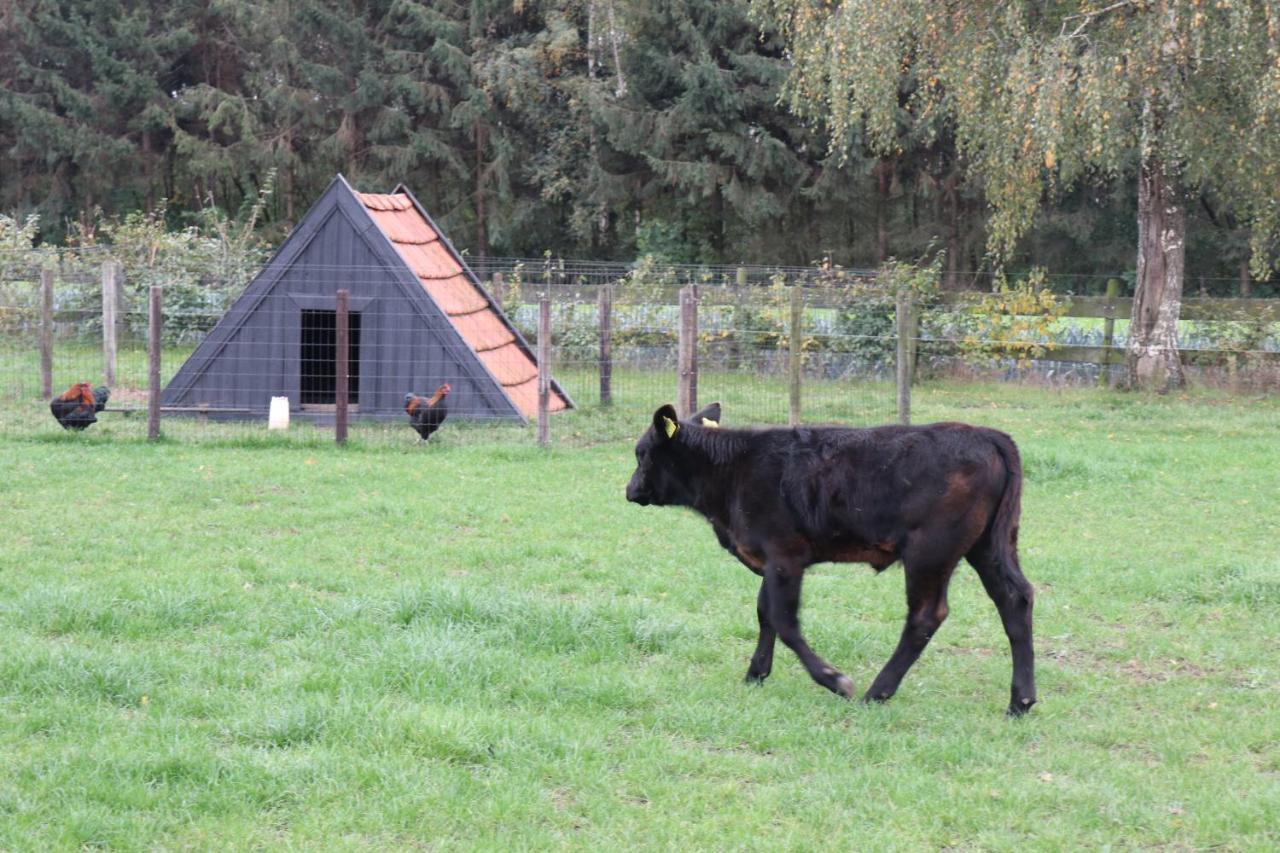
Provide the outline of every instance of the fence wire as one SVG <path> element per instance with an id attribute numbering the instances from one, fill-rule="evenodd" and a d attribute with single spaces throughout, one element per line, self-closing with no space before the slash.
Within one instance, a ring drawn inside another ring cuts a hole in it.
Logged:
<path id="1" fill-rule="evenodd" d="M 881 424 L 897 419 L 899 339 L 896 293 L 863 271 L 849 271 L 550 264 L 537 269 L 517 262 L 485 269 L 488 295 L 463 280 L 404 282 L 379 269 L 310 266 L 289 271 L 261 295 L 241 295 L 249 274 L 230 279 L 212 274 L 164 287 L 160 366 L 164 435 L 174 440 L 243 439 L 265 435 L 272 397 L 287 397 L 291 427 L 271 441 L 332 441 L 337 399 L 337 290 L 348 290 L 350 436 L 352 441 L 405 444 L 419 441 L 404 407 L 406 393 L 428 398 L 447 384 L 445 423 L 432 442 L 534 441 L 537 397 L 538 303 L 545 296 L 551 304 L 550 373 L 554 380 L 552 437 L 555 442 L 584 444 L 635 437 L 656 407 L 681 398 L 681 289 L 696 286 L 696 400 L 723 402 L 725 420 L 738 425 L 801 423 Z M 146 277 L 118 272 L 114 324 L 103 307 L 108 275 L 100 258 L 90 253 L 58 266 L 42 258 L 0 269 L 0 432 L 20 437 L 58 435 L 43 387 L 58 395 L 78 381 L 110 386 L 110 400 L 91 431 L 108 437 L 143 438 L 147 431 L 149 322 Z M 1108 333 L 1096 318 L 1066 318 L 1017 353 L 975 335 L 972 311 L 955 301 L 920 304 L 903 340 L 916 382 L 949 382 L 980 395 L 983 381 L 1098 386 L 1122 370 L 1081 360 L 1080 351 L 1124 346 L 1127 323 L 1120 319 Z M 1181 332 L 1183 361 L 1193 381 L 1235 389 L 1273 391 L 1280 386 L 1276 316 L 1254 311 L 1243 317 L 1189 322 Z M 51 304 L 45 312 L 42 273 L 51 283 Z M 114 331 L 114 376 L 105 344 Z M 425 287 L 430 301 L 411 290 Z"/>

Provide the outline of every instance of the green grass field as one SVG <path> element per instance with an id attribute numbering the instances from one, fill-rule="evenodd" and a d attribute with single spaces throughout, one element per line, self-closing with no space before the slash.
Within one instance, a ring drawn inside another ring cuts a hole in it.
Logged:
<path id="1" fill-rule="evenodd" d="M 430 447 L 383 439 L 346 446 L 245 432 L 241 438 L 147 444 L 115 422 L 76 436 L 56 429 L 0 429 L 0 496 L 5 526 L 0 562 L 0 849 L 531 849 L 980 849 L 1173 848 L 1275 849 L 1280 843 L 1280 530 L 1274 499 L 1280 460 L 1280 400 L 1158 399 L 1085 391 L 927 386 L 916 391 L 917 420 L 954 417 L 1010 430 L 1022 447 L 1028 477 L 1021 538 L 1024 571 L 1035 584 L 1040 703 L 1025 720 L 1006 719 L 1010 660 L 996 613 L 972 571 L 962 568 L 952 586 L 950 617 L 889 705 L 863 708 L 818 689 L 784 648 L 765 687 L 741 683 L 754 642 L 756 579 L 720 550 L 706 524 L 685 511 L 634 507 L 623 500 L 638 407 L 557 417 L 557 436 L 589 427 L 600 442 L 539 450 L 521 436 L 446 428 Z M 901 570 L 823 565 L 810 572 L 803 615 L 811 644 L 864 688 L 893 650 L 904 610 Z M 815 400 L 815 417 L 840 417 L 840 407 Z M 729 389 L 726 423 L 742 423 Z"/>

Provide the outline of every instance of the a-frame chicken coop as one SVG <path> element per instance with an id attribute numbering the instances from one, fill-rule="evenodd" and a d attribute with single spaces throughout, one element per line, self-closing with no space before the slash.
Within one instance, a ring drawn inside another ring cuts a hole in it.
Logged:
<path id="1" fill-rule="evenodd" d="M 351 408 L 358 417 L 402 418 L 405 392 L 428 393 L 448 381 L 450 417 L 529 420 L 537 413 L 537 367 L 533 350 L 487 292 L 416 198 L 402 185 L 389 194 L 357 193 L 340 174 L 163 390 L 162 405 L 265 417 L 272 396 L 287 396 L 294 414 L 324 416 L 334 405 L 336 292 L 349 291 L 349 381 Z M 558 384 L 552 382 L 551 411 L 572 408 L 572 401 Z"/>

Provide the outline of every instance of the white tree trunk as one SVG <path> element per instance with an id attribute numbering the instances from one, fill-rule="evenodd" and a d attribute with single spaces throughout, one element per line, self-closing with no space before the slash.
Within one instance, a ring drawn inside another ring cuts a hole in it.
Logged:
<path id="1" fill-rule="evenodd" d="M 1175 178 L 1169 175 L 1162 160 L 1153 153 L 1144 156 L 1139 172 L 1138 201 L 1138 239 L 1137 278 L 1127 350 L 1128 385 L 1132 388 L 1166 391 L 1184 386 L 1185 381 L 1178 353 L 1177 324 L 1181 308 L 1185 262 L 1186 212 L 1181 190 Z"/>

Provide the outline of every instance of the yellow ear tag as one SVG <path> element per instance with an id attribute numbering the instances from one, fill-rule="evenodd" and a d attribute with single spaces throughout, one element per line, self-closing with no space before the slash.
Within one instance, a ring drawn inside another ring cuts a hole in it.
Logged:
<path id="1" fill-rule="evenodd" d="M 718 429 L 720 425 L 718 422 L 704 417 L 701 422 L 703 427 L 714 429 Z"/>
<path id="2" fill-rule="evenodd" d="M 678 429 L 677 423 L 671 419 L 663 415 L 664 427 L 665 431 L 668 438 L 672 438 Z"/>

